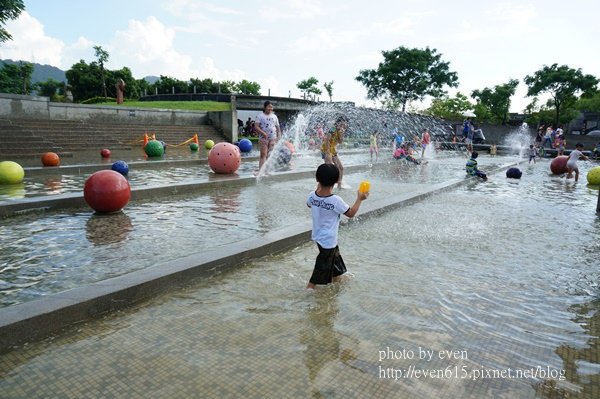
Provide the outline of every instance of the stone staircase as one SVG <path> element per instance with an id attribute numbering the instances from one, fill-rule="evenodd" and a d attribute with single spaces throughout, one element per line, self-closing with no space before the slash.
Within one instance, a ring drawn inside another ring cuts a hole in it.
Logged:
<path id="1" fill-rule="evenodd" d="M 170 144 L 179 144 L 191 138 L 194 134 L 198 134 L 200 142 L 210 139 L 217 142 L 226 140 L 213 126 L 205 125 L 158 125 L 124 124 L 68 120 L 28 119 L 0 119 L 0 159 L 9 157 L 14 158 L 37 157 L 43 153 L 49 151 L 57 152 L 62 156 L 78 151 L 108 148 L 112 150 L 129 149 L 140 145 L 137 141 L 142 140 L 144 133 L 155 134 L 157 139 Z"/>

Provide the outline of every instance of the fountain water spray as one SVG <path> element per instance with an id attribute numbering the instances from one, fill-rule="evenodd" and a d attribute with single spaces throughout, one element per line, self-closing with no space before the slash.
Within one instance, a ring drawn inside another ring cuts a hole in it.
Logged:
<path id="1" fill-rule="evenodd" d="M 528 123 L 524 123 L 516 129 L 512 131 L 505 137 L 504 142 L 506 146 L 510 147 L 512 154 L 517 153 L 517 164 L 519 164 L 526 154 L 532 141 L 533 141 L 533 137 L 527 124 Z"/>
<path id="2" fill-rule="evenodd" d="M 324 103 L 311 106 L 295 115 L 282 133 L 282 138 L 276 143 L 271 154 L 257 175 L 258 180 L 271 173 L 286 167 L 284 157 L 278 155 L 285 153 L 287 146 L 286 141 L 294 145 L 297 155 L 302 156 L 309 151 L 309 140 L 313 139 L 319 148 L 321 141 L 317 134 L 317 130 L 320 125 L 326 134 L 333 127 L 337 118 L 343 115 L 347 120 L 347 127 L 344 137 L 344 143 L 342 147 L 361 148 L 368 149 L 370 133 L 380 132 L 384 145 L 392 142 L 392 132 L 396 129 L 410 141 L 415 136 L 419 137 L 424 128 L 428 128 L 431 136 L 431 144 L 426 148 L 425 156 L 431 159 L 435 156 L 435 137 L 442 138 L 450 133 L 448 126 L 441 120 L 428 116 L 375 109 L 356 107 L 350 103 Z"/>

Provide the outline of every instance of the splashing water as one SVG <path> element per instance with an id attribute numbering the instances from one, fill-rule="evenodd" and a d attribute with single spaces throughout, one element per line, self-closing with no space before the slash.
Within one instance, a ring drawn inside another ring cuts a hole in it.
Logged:
<path id="1" fill-rule="evenodd" d="M 325 133 L 334 127 L 337 118 L 344 116 L 347 120 L 347 126 L 344 136 L 344 142 L 337 148 L 362 148 L 367 149 L 369 145 L 369 136 L 376 131 L 381 134 L 383 146 L 391 143 L 393 134 L 396 130 L 404 136 L 406 140 L 412 140 L 415 136 L 420 137 L 423 129 L 428 127 L 432 139 L 430 145 L 426 148 L 425 157 L 431 159 L 435 157 L 435 144 L 434 140 L 437 136 L 441 140 L 450 134 L 450 128 L 444 121 L 428 116 L 375 109 L 356 107 L 350 103 L 323 103 L 311 107 L 296 114 L 282 133 L 282 139 L 277 142 L 267 160 L 257 175 L 258 180 L 273 172 L 289 168 L 288 143 L 292 143 L 298 157 L 315 148 L 319 148 L 322 141 L 317 132 L 321 127 Z"/>
<path id="2" fill-rule="evenodd" d="M 432 140 L 429 145 L 427 145 L 423 154 L 423 158 L 430 160 L 435 159 L 436 155 L 435 147 L 436 143 Z"/>
<path id="3" fill-rule="evenodd" d="M 517 164 L 519 164 L 525 157 L 530 145 L 533 141 L 533 136 L 527 124 L 528 123 L 524 123 L 516 129 L 512 131 L 508 134 L 504 140 L 506 146 L 510 147 L 512 153 L 517 155 Z"/>

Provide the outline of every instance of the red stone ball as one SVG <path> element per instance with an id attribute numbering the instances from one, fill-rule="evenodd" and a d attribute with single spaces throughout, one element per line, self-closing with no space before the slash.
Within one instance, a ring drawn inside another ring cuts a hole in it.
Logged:
<path id="1" fill-rule="evenodd" d="M 567 173 L 567 164 L 569 157 L 567 156 L 558 156 L 552 160 L 550 164 L 550 168 L 553 174 L 558 174 L 556 175 Z"/>
<path id="2" fill-rule="evenodd" d="M 103 159 L 104 158 L 110 158 L 111 154 L 111 151 L 108 149 L 102 149 L 100 153 Z"/>
<path id="3" fill-rule="evenodd" d="M 119 173 L 112 170 L 102 170 L 92 174 L 86 181 L 84 187 L 84 198 L 88 205 L 97 212 L 104 213 L 118 212 L 125 207 L 129 201 L 131 195 L 131 191 L 129 183 L 126 178 Z"/>
<path id="4" fill-rule="evenodd" d="M 209 166 L 215 173 L 222 174 L 234 174 L 238 169 L 241 162 L 241 154 L 239 148 L 233 144 L 221 142 L 215 145 L 210 151 L 208 157 Z"/>
<path id="5" fill-rule="evenodd" d="M 41 160 L 43 166 L 59 166 L 60 164 L 60 158 L 56 153 L 52 152 L 47 152 L 42 155 Z"/>

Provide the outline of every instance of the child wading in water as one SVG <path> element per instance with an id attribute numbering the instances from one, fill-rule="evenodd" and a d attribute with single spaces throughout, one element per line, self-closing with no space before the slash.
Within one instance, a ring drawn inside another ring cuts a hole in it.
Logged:
<path id="1" fill-rule="evenodd" d="M 577 160 L 580 158 L 587 160 L 589 159 L 581 152 L 583 149 L 583 144 L 577 142 L 576 149 L 571 152 L 568 160 L 566 165 L 568 173 L 566 177 L 568 179 L 573 177 L 573 172 L 575 172 L 575 182 L 577 182 L 579 177 L 579 170 L 577 164 Z"/>
<path id="2" fill-rule="evenodd" d="M 317 285 L 322 285 L 339 281 L 342 275 L 347 271 L 343 260 L 340 254 L 337 241 L 341 213 L 350 218 L 355 216 L 363 200 L 367 199 L 368 193 L 358 192 L 356 200 L 351 208 L 341 197 L 333 194 L 333 189 L 339 178 L 339 171 L 334 164 L 321 164 L 316 171 L 317 189 L 308 195 L 307 206 L 311 209 L 313 226 L 312 231 L 312 240 L 316 242 L 319 249 L 313 272 L 306 287 L 312 289 Z"/>
<path id="3" fill-rule="evenodd" d="M 377 132 L 373 132 L 370 136 L 370 149 L 371 163 L 373 163 L 373 152 L 375 152 L 375 159 L 377 163 L 379 150 L 378 145 L 378 134 Z"/>
<path id="4" fill-rule="evenodd" d="M 529 164 L 533 161 L 535 165 L 536 161 L 536 157 L 538 157 L 538 152 L 537 148 L 533 145 L 530 145 L 529 150 Z"/>
<path id="5" fill-rule="evenodd" d="M 466 170 L 467 174 L 472 176 L 476 176 L 483 179 L 485 181 L 487 181 L 487 175 L 478 169 L 478 164 L 476 158 L 478 157 L 478 153 L 474 150 L 471 154 L 471 158 L 467 161 L 466 166 Z"/>

